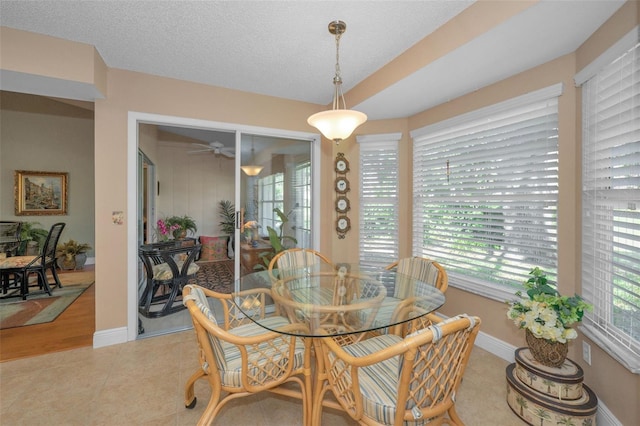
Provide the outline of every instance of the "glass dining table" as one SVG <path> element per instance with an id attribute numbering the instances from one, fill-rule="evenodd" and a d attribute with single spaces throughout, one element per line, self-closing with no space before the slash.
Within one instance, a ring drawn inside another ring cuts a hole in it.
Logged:
<path id="1" fill-rule="evenodd" d="M 392 330 L 411 320 L 435 311 L 445 303 L 445 294 L 431 285 L 412 277 L 379 267 L 351 263 L 327 264 L 322 263 L 281 270 L 253 272 L 236 280 L 232 294 L 235 305 L 242 314 L 269 331 L 281 332 L 268 317 L 276 315 L 285 316 L 290 322 L 306 325 L 297 329 L 296 334 L 308 337 L 359 335 L 368 332 Z M 264 293 L 264 289 L 270 289 L 266 298 L 247 298 L 246 294 L 256 290 Z M 260 316 L 255 313 L 265 307 L 268 315 Z"/>
<path id="2" fill-rule="evenodd" d="M 235 314 L 245 322 L 247 318 L 267 331 L 311 338 L 316 352 L 319 348 L 319 339 L 332 338 L 342 346 L 348 345 L 377 334 L 390 333 L 401 335 L 406 332 L 405 324 L 433 312 L 445 303 L 445 294 L 427 282 L 383 268 L 350 263 L 330 264 L 321 263 L 288 269 L 254 272 L 236 280 L 231 296 L 236 310 Z M 317 364 L 313 370 L 313 387 L 311 400 L 323 395 L 328 374 L 321 357 L 311 355 Z M 323 399 L 309 411 L 306 424 L 319 424 L 323 406 L 340 410 L 340 405 L 334 399 Z M 285 317 L 297 326 L 285 325 L 275 316 Z"/>

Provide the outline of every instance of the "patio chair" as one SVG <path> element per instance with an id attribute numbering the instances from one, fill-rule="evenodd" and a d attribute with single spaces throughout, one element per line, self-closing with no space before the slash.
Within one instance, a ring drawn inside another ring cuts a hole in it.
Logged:
<path id="1" fill-rule="evenodd" d="M 316 354 L 321 358 L 319 367 L 322 371 L 314 390 L 312 424 L 321 424 L 322 410 L 323 405 L 343 410 L 353 419 L 363 425 L 439 425 L 445 423 L 457 425 L 464 425 L 455 409 L 455 399 L 479 329 L 480 319 L 472 316 L 461 315 L 445 320 L 429 313 L 432 325 L 403 337 L 392 334 L 384 334 L 341 347 L 340 340 L 329 337 L 317 338 Z M 325 399 L 325 393 L 332 392 L 337 402 Z"/>
<path id="2" fill-rule="evenodd" d="M 181 242 L 171 241 L 144 245 L 140 246 L 138 253 L 144 267 L 145 275 L 145 285 L 139 300 L 139 313 L 148 318 L 157 318 L 172 314 L 186 308 L 178 300 L 184 285 L 196 276 L 199 267 L 194 261 L 200 251 L 201 245 L 190 242 L 186 245 Z"/>
<path id="3" fill-rule="evenodd" d="M 211 389 L 211 395 L 207 406 L 197 425 L 210 425 L 226 403 L 234 399 L 266 391 L 302 400 L 303 422 L 307 425 L 310 414 L 311 382 L 311 340 L 300 337 L 307 328 L 299 324 L 291 324 L 283 316 L 265 317 L 265 306 L 270 290 L 262 288 L 231 294 L 218 293 L 190 283 L 183 290 L 183 302 L 190 313 L 197 339 L 200 368 L 189 378 L 185 386 L 185 407 L 193 408 L 197 401 L 194 392 L 195 381 L 205 378 Z M 207 297 L 215 299 L 222 305 L 223 319 L 218 324 Z M 278 329 L 282 332 L 269 331 L 254 322 L 246 315 L 249 311 L 272 329 Z M 287 384 L 294 383 L 300 387 L 299 391 Z M 235 303 L 245 306 L 242 313 Z"/>

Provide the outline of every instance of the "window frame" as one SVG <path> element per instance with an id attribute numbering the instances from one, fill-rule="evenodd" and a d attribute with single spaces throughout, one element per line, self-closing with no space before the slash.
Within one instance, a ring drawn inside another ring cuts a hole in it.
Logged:
<path id="1" fill-rule="evenodd" d="M 624 82 L 622 77 L 619 81 L 613 79 L 622 75 L 623 56 L 634 49 L 632 61 L 639 62 L 640 50 L 640 27 L 636 27 L 608 49 L 576 75 L 574 80 L 582 92 L 582 238 L 582 293 L 587 301 L 594 304 L 594 313 L 587 312 L 579 329 L 587 337 L 633 373 L 640 374 L 640 341 L 615 324 L 614 311 L 615 301 L 621 297 L 616 292 L 615 272 L 625 268 L 625 262 L 612 260 L 617 258 L 616 252 L 620 244 L 617 240 L 631 236 L 633 231 L 621 229 L 615 231 L 616 212 L 624 211 L 623 203 L 640 204 L 640 197 L 633 198 L 633 189 L 623 189 L 616 178 L 630 179 L 625 172 L 636 164 L 621 164 L 616 155 L 638 141 L 630 141 L 620 146 L 618 141 L 623 140 L 623 134 L 635 134 L 639 128 L 607 127 L 606 141 L 611 144 L 609 148 L 603 143 L 601 127 L 607 116 L 616 117 L 621 114 L 602 111 L 613 111 L 619 103 L 613 102 L 611 94 L 618 96 L 623 93 L 631 99 L 640 97 L 640 82 L 632 77 L 628 77 L 632 92 L 626 88 L 615 91 L 609 88 Z M 610 240 L 600 239 L 600 234 L 610 227 L 612 236 Z M 637 239 L 623 241 L 627 251 L 638 243 Z M 640 68 L 630 61 L 631 72 L 628 76 L 640 74 Z M 593 215 L 602 209 L 610 214 L 610 220 L 603 219 L 604 215 Z M 605 263 L 605 259 L 610 259 L 605 268 L 594 268 L 597 262 Z M 637 123 L 632 112 L 625 122 Z M 601 186 L 604 179 L 615 184 Z M 618 133 L 611 133 L 611 129 L 620 129 Z M 624 228 L 634 228 L 633 224 Z M 594 237 L 599 243 L 596 247 Z M 607 95 L 603 95 L 606 87 Z"/>

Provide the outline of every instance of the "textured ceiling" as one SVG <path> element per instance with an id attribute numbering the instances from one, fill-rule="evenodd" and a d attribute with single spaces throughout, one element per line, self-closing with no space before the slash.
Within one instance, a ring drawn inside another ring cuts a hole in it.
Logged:
<path id="1" fill-rule="evenodd" d="M 109 67 L 130 70 L 324 105 L 331 102 L 335 57 L 335 40 L 326 28 L 329 22 L 340 18 L 348 24 L 340 46 L 340 60 L 345 92 L 375 72 L 474 3 L 470 1 L 442 0 L 414 1 L 31 1 L 0 0 L 0 23 L 5 26 L 87 43 L 95 46 Z M 623 4 L 624 0 L 541 0 L 512 18 L 356 105 L 347 105 L 365 112 L 372 119 L 406 117 L 576 50 L 591 34 Z"/>
<path id="2" fill-rule="evenodd" d="M 468 6 L 471 1 L 53 1 L 1 1 L 1 25 L 95 45 L 108 66 L 319 104 L 331 103 L 335 56 L 335 40 L 326 28 L 329 22 L 338 19 L 347 22 L 347 30 L 341 41 L 341 64 L 345 91 L 388 62 Z"/>

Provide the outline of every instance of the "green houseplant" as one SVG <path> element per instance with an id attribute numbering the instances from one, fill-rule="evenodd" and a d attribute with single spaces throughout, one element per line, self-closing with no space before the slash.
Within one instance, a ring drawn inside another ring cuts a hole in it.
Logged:
<path id="1" fill-rule="evenodd" d="M 41 228 L 41 224 L 38 222 L 23 222 L 21 226 L 20 237 L 21 243 L 18 252 L 21 255 L 37 255 L 39 252 L 39 248 L 43 246 L 48 234 L 48 230 Z"/>
<path id="2" fill-rule="evenodd" d="M 234 234 L 235 226 L 235 206 L 231 201 L 227 200 L 220 200 L 218 208 L 219 216 L 221 220 L 219 223 L 220 228 L 223 233 L 231 236 Z"/>
<path id="3" fill-rule="evenodd" d="M 267 226 L 269 237 L 269 241 L 272 247 L 273 251 L 260 253 L 260 257 L 263 263 L 255 265 L 254 269 L 262 270 L 267 269 L 271 261 L 275 255 L 289 248 L 294 247 L 297 243 L 297 239 L 292 236 L 284 235 L 284 231 L 285 225 L 289 222 L 289 218 L 291 211 L 286 215 L 278 208 L 274 208 L 274 212 L 278 215 L 280 222 L 278 231 L 271 227 Z"/>
<path id="4" fill-rule="evenodd" d="M 230 236 L 227 245 L 227 256 L 230 258 L 234 258 L 235 252 L 235 243 L 234 239 L 235 225 L 235 206 L 230 200 L 221 200 L 218 207 L 218 211 L 220 219 L 219 225 L 222 232 Z"/>
<path id="5" fill-rule="evenodd" d="M 547 366 L 558 367 L 563 363 L 568 351 L 567 342 L 577 337 L 577 332 L 570 326 L 582 320 L 585 311 L 592 309 L 591 305 L 585 302 L 579 295 L 569 296 L 561 296 L 555 287 L 548 284 L 547 277 L 540 268 L 536 267 L 530 271 L 531 277 L 523 283 L 527 296 L 524 298 L 521 291 L 516 292 L 517 300 L 510 301 L 507 316 L 520 328 L 526 330 L 526 339 L 532 355 L 538 361 Z"/>
<path id="6" fill-rule="evenodd" d="M 57 262 L 59 267 L 64 270 L 77 269 L 82 269 L 86 261 L 86 252 L 91 249 L 91 245 L 84 243 L 80 243 L 72 239 L 58 245 L 57 250 L 58 261 Z"/>
<path id="7" fill-rule="evenodd" d="M 181 239 L 186 237 L 189 232 L 193 233 L 197 232 L 197 226 L 194 219 L 187 215 L 181 216 L 172 216 L 166 219 L 165 222 L 167 226 L 172 227 L 177 226 L 177 228 L 173 230 L 173 235 L 175 239 Z"/>

